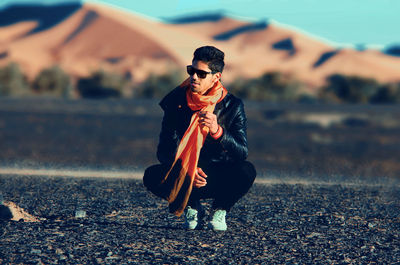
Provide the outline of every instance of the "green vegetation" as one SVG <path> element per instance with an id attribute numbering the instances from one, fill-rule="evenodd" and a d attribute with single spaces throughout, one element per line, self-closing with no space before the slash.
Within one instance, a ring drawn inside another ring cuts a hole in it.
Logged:
<path id="1" fill-rule="evenodd" d="M 273 72 L 271 73 L 266 73 L 259 78 L 250 79 L 246 80 L 242 79 L 238 79 L 229 86 L 229 90 L 234 94 L 241 98 L 246 99 L 262 101 L 281 102 L 290 102 L 297 101 L 301 96 L 299 92 L 302 86 L 302 84 L 296 81 L 289 77 L 277 72 Z"/>
<path id="2" fill-rule="evenodd" d="M 27 79 L 23 74 L 20 69 L 18 65 L 14 63 L 10 63 L 10 64 L 0 69 L 0 96 L 22 96 L 27 94 L 30 92 L 29 85 Z"/>
<path id="3" fill-rule="evenodd" d="M 376 94 L 371 97 L 370 102 L 373 103 L 400 103 L 400 83 L 396 84 L 390 84 L 384 85 L 380 87 Z"/>
<path id="4" fill-rule="evenodd" d="M 146 80 L 135 89 L 136 93 L 135 94 L 136 97 L 147 98 L 157 98 L 159 99 L 163 97 L 170 91 L 174 88 L 181 84 L 185 77 L 177 71 L 166 73 L 167 74 L 157 75 L 151 74 Z"/>
<path id="5" fill-rule="evenodd" d="M 333 75 L 328 78 L 328 84 L 321 89 L 318 99 L 324 102 L 353 103 L 391 104 L 400 103 L 400 83 L 394 84 L 396 83 L 382 84 L 373 79 L 355 76 Z"/>
<path id="6" fill-rule="evenodd" d="M 371 99 L 379 90 L 381 85 L 377 81 L 373 79 L 365 78 L 354 76 L 348 76 L 340 75 L 336 74 L 329 77 L 327 85 L 323 87 L 321 91 L 320 98 L 326 101 L 331 101 L 349 103 L 369 103 Z"/>
<path id="7" fill-rule="evenodd" d="M 173 71 L 159 75 L 151 74 L 145 81 L 135 84 L 129 74 L 123 75 L 99 70 L 86 77 L 81 78 L 74 81 L 58 65 L 43 70 L 29 83 L 17 64 L 12 63 L 0 69 L 0 96 L 25 96 L 42 95 L 58 97 L 107 98 L 161 98 L 178 85 L 187 77 L 180 71 Z M 257 78 L 247 79 L 239 78 L 230 84 L 225 84 L 231 93 L 243 99 L 272 102 L 298 102 L 347 103 L 354 104 L 358 103 L 387 104 L 395 104 L 400 103 L 400 83 L 392 83 L 382 84 L 373 79 L 356 76 L 348 76 L 337 74 L 328 77 L 325 85 L 319 89 L 317 94 L 303 94 L 307 86 L 289 75 L 276 72 L 268 72 Z"/>
<path id="8" fill-rule="evenodd" d="M 57 96 L 67 97 L 72 89 L 70 77 L 58 66 L 54 66 L 43 70 L 39 73 L 32 83 L 32 90 L 38 94 Z"/>
<path id="9" fill-rule="evenodd" d="M 129 80 L 118 74 L 105 72 L 104 70 L 100 70 L 93 73 L 88 77 L 79 79 L 77 83 L 77 89 L 80 95 L 85 98 L 115 98 L 122 97 L 125 91 L 129 85 Z"/>

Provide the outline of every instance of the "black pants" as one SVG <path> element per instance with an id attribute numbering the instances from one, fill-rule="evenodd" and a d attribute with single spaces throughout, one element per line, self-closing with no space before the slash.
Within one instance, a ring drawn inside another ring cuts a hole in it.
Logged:
<path id="1" fill-rule="evenodd" d="M 253 165 L 247 161 L 231 163 L 226 162 L 214 163 L 210 163 L 206 166 L 200 166 L 208 177 L 207 178 L 207 185 L 200 188 L 193 188 L 188 204 L 193 207 L 197 205 L 200 199 L 205 199 L 210 198 L 214 199 L 212 207 L 215 209 L 223 209 L 229 211 L 232 206 L 242 197 L 246 194 L 254 182 L 256 175 L 256 171 Z M 156 195 L 162 198 L 166 199 L 164 188 L 160 183 L 170 168 L 162 164 L 151 166 L 145 170 L 143 181 L 145 187 Z"/>

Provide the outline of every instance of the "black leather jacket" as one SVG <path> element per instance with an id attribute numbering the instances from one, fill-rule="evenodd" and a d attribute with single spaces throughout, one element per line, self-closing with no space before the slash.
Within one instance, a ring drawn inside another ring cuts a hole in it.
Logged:
<path id="1" fill-rule="evenodd" d="M 216 105 L 214 113 L 217 115 L 217 120 L 219 124 L 223 129 L 223 135 L 217 140 L 208 135 L 201 150 L 199 160 L 199 166 L 205 165 L 211 162 L 229 162 L 242 161 L 246 159 L 248 154 L 247 137 L 246 131 L 247 127 L 247 119 L 245 114 L 243 102 L 228 92 L 223 100 Z M 157 158 L 163 164 L 172 164 L 174 160 L 177 148 L 184 134 L 190 123 L 191 117 L 194 112 L 187 105 L 186 97 L 184 88 L 177 87 L 164 97 L 159 104 L 164 111 L 164 114 L 157 152 Z"/>

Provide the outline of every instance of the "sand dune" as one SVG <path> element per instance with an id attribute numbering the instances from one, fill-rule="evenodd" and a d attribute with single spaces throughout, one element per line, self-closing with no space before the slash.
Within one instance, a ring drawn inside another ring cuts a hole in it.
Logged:
<path id="1" fill-rule="evenodd" d="M 0 27 L 0 44 L 4 44 L 11 41 L 15 40 L 16 38 L 21 37 L 36 27 L 37 27 L 38 23 L 36 21 L 32 21 L 30 22 L 22 22 L 18 23 L 5 27 Z"/>
<path id="2" fill-rule="evenodd" d="M 347 49 L 340 50 L 304 34 L 285 28 L 274 23 L 243 21 L 217 14 L 203 20 L 195 15 L 167 24 L 98 4 L 85 4 L 77 11 L 55 26 L 34 34 L 26 35 L 39 22 L 31 21 L 0 27 L 0 66 L 14 61 L 20 64 L 29 78 L 33 78 L 41 69 L 57 64 L 74 76 L 85 76 L 100 68 L 125 74 L 129 73 L 136 82 L 143 81 L 151 72 L 162 73 L 172 69 L 181 69 L 190 62 L 194 48 L 204 45 L 215 45 L 225 51 L 227 65 L 224 80 L 229 82 L 240 76 L 245 77 L 255 77 L 270 71 L 280 71 L 291 75 L 313 87 L 317 87 L 323 84 L 329 75 L 337 73 L 375 78 L 382 82 L 400 81 L 400 58 L 386 55 L 377 51 L 368 50 L 363 52 Z"/>

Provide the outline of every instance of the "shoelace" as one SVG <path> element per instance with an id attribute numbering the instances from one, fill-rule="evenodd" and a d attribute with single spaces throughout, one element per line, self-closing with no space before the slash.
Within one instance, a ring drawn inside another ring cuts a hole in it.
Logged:
<path id="1" fill-rule="evenodd" d="M 215 221 L 222 222 L 225 215 L 223 211 L 216 211 L 214 214 L 213 218 Z"/>
<path id="2" fill-rule="evenodd" d="M 186 214 L 186 218 L 188 221 L 192 221 L 197 220 L 197 212 L 194 210 L 188 210 Z"/>

